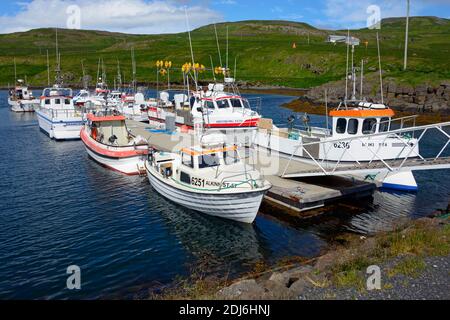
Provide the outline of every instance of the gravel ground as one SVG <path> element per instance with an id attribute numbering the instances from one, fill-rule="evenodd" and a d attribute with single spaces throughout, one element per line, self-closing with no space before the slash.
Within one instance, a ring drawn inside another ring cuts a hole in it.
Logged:
<path id="1" fill-rule="evenodd" d="M 306 288 L 303 294 L 298 297 L 302 300 L 318 300 L 326 299 L 349 300 L 432 300 L 450 300 L 450 256 L 444 257 L 433 257 L 425 258 L 426 268 L 416 277 L 408 277 L 400 274 L 390 277 L 387 275 L 383 275 L 383 271 L 386 271 L 394 265 L 395 261 L 390 262 L 380 266 L 382 273 L 382 290 L 367 291 L 363 291 L 353 288 L 341 288 L 329 287 L 325 288 L 313 287 Z"/>

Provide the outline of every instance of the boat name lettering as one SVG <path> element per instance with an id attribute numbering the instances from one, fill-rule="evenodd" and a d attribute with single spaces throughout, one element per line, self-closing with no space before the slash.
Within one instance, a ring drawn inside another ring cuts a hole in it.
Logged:
<path id="1" fill-rule="evenodd" d="M 230 189 L 231 188 L 237 188 L 237 185 L 232 183 L 228 183 L 226 182 L 222 183 L 215 181 L 210 181 L 200 178 L 192 177 L 191 179 L 191 183 L 193 186 L 200 187 L 213 187 Z"/>

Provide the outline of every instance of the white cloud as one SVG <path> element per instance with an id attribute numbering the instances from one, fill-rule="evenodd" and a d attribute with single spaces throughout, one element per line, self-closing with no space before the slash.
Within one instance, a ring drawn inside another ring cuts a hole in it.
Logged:
<path id="1" fill-rule="evenodd" d="M 140 34 L 172 33 L 186 31 L 185 6 L 186 1 L 169 1 L 155 0 L 151 1 L 137 0 L 33 0 L 28 3 L 21 3 L 21 10 L 14 16 L 0 16 L 0 33 L 6 33 L 22 31 L 44 27 L 59 27 L 66 28 L 69 15 L 65 12 L 69 6 L 76 5 L 81 8 L 81 29 L 102 30 Z M 204 6 L 190 4 L 187 8 L 191 29 L 214 22 L 218 22 L 224 20 L 220 14 Z"/>

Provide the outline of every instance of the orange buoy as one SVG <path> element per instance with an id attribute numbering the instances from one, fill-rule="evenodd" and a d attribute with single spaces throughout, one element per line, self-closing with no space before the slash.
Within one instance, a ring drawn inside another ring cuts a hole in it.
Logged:
<path id="1" fill-rule="evenodd" d="M 91 135 L 94 140 L 97 140 L 98 133 L 97 128 L 92 128 L 91 131 Z"/>

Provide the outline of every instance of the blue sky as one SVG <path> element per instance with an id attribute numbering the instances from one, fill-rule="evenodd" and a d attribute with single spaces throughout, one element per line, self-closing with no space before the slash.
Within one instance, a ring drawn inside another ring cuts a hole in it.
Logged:
<path id="1" fill-rule="evenodd" d="M 312 1 L 298 0 L 116 0 L 22 0 L 20 1 L 0 1 L 0 33 L 4 33 L 27 30 L 42 27 L 66 27 L 73 14 L 79 14 L 79 26 L 84 29 L 93 29 L 134 33 L 161 33 L 178 32 L 186 30 L 185 17 L 185 7 L 189 11 L 190 27 L 194 28 L 214 22 L 233 21 L 256 19 L 267 19 L 286 20 L 306 22 L 320 28 L 339 29 L 366 27 L 368 15 L 367 8 L 371 5 L 379 6 L 382 18 L 405 15 L 406 0 L 318 0 Z M 412 8 L 412 15 L 429 15 L 450 18 L 450 0 L 411 0 Z M 74 4 L 80 11 L 73 11 Z"/>

